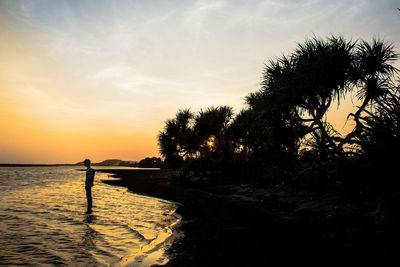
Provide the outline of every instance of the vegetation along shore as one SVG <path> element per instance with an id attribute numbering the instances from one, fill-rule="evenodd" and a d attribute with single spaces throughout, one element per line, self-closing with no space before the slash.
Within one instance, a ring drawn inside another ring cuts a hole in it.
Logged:
<path id="1" fill-rule="evenodd" d="M 181 184 L 178 172 L 169 170 L 116 170 L 98 170 L 109 173 L 122 179 L 103 181 L 109 184 L 128 187 L 131 191 L 174 201 L 181 204 L 177 212 L 182 215 L 183 221 L 175 231 L 183 232 L 168 251 L 170 260 L 167 266 L 266 266 L 271 265 L 288 266 L 294 264 L 307 264 L 307 266 L 392 266 L 397 260 L 397 246 L 393 245 L 400 236 L 397 228 L 381 222 L 380 214 L 370 214 L 368 205 L 374 206 L 373 203 L 360 203 L 355 199 L 349 199 L 340 192 L 321 193 L 282 187 L 263 189 L 247 184 L 235 184 L 206 187 Z"/>
<path id="2" fill-rule="evenodd" d="M 175 117 L 167 120 L 158 137 L 160 152 L 164 160 L 161 171 L 136 172 L 123 170 L 110 171 L 122 180 L 107 182 L 126 186 L 133 191 L 172 200 L 183 204 L 177 211 L 183 215 L 182 229 L 185 236 L 171 248 L 171 266 L 266 266 L 271 263 L 285 265 L 303 263 L 313 266 L 350 265 L 397 266 L 395 241 L 399 239 L 400 189 L 399 185 L 400 117 L 400 92 L 398 72 L 394 65 L 398 55 L 393 46 L 380 39 L 348 41 L 339 35 L 324 39 L 315 37 L 299 44 L 290 54 L 269 61 L 264 70 L 261 89 L 247 96 L 245 108 L 235 115 L 230 106 L 208 107 L 196 113 L 188 109 L 178 111 Z M 333 106 L 337 108 L 350 99 L 354 101 L 354 110 L 350 112 L 344 122 L 353 127 L 347 132 L 340 132 L 329 123 L 327 112 Z"/>

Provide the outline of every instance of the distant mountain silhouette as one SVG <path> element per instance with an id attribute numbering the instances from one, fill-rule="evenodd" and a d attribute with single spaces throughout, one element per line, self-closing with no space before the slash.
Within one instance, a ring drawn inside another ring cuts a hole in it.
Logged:
<path id="1" fill-rule="evenodd" d="M 98 166 L 130 166 L 134 167 L 137 166 L 137 162 L 135 161 L 125 161 L 117 159 L 108 159 L 101 162 L 93 164 L 93 165 Z"/>
<path id="2" fill-rule="evenodd" d="M 137 167 L 138 163 L 139 162 L 133 161 L 125 161 L 118 159 L 109 159 L 96 163 L 92 163 L 93 166 L 124 166 L 133 167 Z M 79 162 L 74 165 L 83 165 L 83 162 Z"/>

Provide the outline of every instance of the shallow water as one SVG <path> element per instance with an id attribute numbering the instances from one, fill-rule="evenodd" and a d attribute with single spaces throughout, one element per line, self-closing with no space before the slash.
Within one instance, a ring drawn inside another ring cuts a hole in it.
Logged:
<path id="1" fill-rule="evenodd" d="M 178 206 L 174 203 L 159 199 L 139 195 L 128 192 L 126 188 L 108 185 L 101 182 L 102 179 L 111 179 L 107 174 L 96 172 L 95 183 L 92 189 L 93 203 L 93 212 L 89 215 L 85 214 L 86 208 L 86 198 L 84 186 L 84 179 L 85 173 L 70 167 L 0 167 L 0 265 L 58 265 L 99 266 L 120 265 L 145 266 L 157 263 L 162 264 L 168 261 L 163 252 L 165 242 L 172 235 L 171 226 L 178 222 L 179 218 L 174 212 Z"/>

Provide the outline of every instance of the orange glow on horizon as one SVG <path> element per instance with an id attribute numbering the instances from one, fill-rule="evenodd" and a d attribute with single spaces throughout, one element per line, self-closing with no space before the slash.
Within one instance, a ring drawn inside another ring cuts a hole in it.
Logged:
<path id="1" fill-rule="evenodd" d="M 94 162 L 115 158 L 123 160 L 139 160 L 147 157 L 158 156 L 157 135 L 167 119 L 172 118 L 179 109 L 189 108 L 194 112 L 212 106 L 231 105 L 237 114 L 244 106 L 245 96 L 259 89 L 265 62 L 280 55 L 289 53 L 307 37 L 342 34 L 347 39 L 360 39 L 371 40 L 372 36 L 381 34 L 387 41 L 396 45 L 400 42 L 397 26 L 398 14 L 390 5 L 379 5 L 382 11 L 376 14 L 377 3 L 350 6 L 344 14 L 342 5 L 332 5 L 326 13 L 320 13 L 321 2 L 276 5 L 275 1 L 180 1 L 156 6 L 149 1 L 96 1 L 78 4 L 73 1 L 0 1 L 0 163 L 74 163 L 88 157 Z M 333 103 L 327 118 L 338 132 L 347 133 L 352 129 L 352 122 L 345 123 L 347 114 L 355 109 L 353 103 L 346 100 L 338 111 Z M 218 145 L 217 139 L 208 144 L 206 139 L 202 146 L 212 148 Z M 359 14 L 374 14 L 372 19 L 360 19 Z"/>
<path id="2" fill-rule="evenodd" d="M 21 50 L 21 46 L 15 43 L 20 39 L 13 33 L 6 42 L 2 42 L 1 50 L 7 49 L 7 53 L 1 53 L 2 63 L 7 62 L 7 68 L 3 66 L 0 75 L 0 163 L 30 163 L 34 164 L 43 163 L 51 164 L 56 163 L 75 163 L 81 161 L 85 158 L 90 158 L 94 162 L 99 162 L 106 159 L 115 159 L 138 161 L 146 157 L 159 156 L 156 138 L 158 131 L 156 127 L 144 126 L 129 119 L 127 114 L 116 115 L 110 108 L 117 109 L 126 103 L 108 100 L 99 89 L 76 76 L 72 75 L 73 72 L 60 62 L 54 61 L 43 48 L 33 46 L 31 50 Z M 44 55 L 40 61 L 33 60 L 34 54 Z M 147 123 L 160 124 L 161 118 L 155 117 L 155 121 Z"/>
<path id="3" fill-rule="evenodd" d="M 2 157 L 7 157 L 11 160 L 0 158 L 0 163 L 75 163 L 87 158 L 91 158 L 93 162 L 98 162 L 106 159 L 115 158 L 126 160 L 139 160 L 146 157 L 153 156 L 158 156 L 158 148 L 156 144 L 156 136 L 157 132 L 145 131 L 126 125 L 107 123 L 92 124 L 89 129 L 73 128 L 61 128 L 53 127 L 52 123 L 47 121 L 38 119 L 32 116 L 17 114 L 13 114 L 3 110 L 0 110 L 5 116 L 0 117 L 0 123 L 2 130 L 0 133 L 0 149 L 2 152 Z"/>

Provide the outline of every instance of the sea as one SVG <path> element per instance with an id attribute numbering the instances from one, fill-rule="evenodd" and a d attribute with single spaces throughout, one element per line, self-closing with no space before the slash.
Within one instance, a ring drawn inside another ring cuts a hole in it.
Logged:
<path id="1" fill-rule="evenodd" d="M 96 172 L 94 185 L 92 189 L 93 205 L 93 210 L 92 214 L 86 214 L 86 196 L 84 186 L 85 172 L 69 166 L 60 166 L 56 167 L 0 167 L 0 265 L 7 266 L 21 265 L 30 266 L 148 266 L 155 264 L 161 265 L 168 262 L 168 256 L 166 250 L 174 240 L 173 227 L 182 219 L 175 212 L 179 205 L 169 201 L 133 193 L 129 191 L 124 187 L 109 185 L 100 181 L 114 179 L 108 174 Z M 94 167 L 95 170 L 102 167 Z"/>

